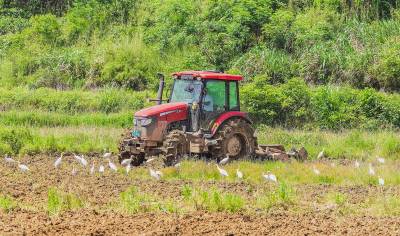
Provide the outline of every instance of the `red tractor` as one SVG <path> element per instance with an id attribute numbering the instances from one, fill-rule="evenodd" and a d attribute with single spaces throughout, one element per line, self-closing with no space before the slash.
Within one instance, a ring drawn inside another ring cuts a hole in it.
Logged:
<path id="1" fill-rule="evenodd" d="M 162 97 L 164 86 L 164 76 L 160 75 L 160 83 L 157 101 L 158 105 L 146 108 L 136 112 L 134 116 L 134 127 L 120 144 L 120 160 L 132 158 L 132 165 L 139 165 L 151 157 L 162 155 L 165 165 L 174 165 L 183 155 L 192 154 L 205 155 L 218 161 L 227 156 L 231 159 L 236 159 L 249 157 L 256 153 L 265 154 L 266 149 L 271 147 L 266 145 L 258 147 L 251 121 L 246 113 L 240 111 L 239 88 L 239 81 L 243 80 L 242 76 L 210 71 L 185 71 L 172 74 L 174 80 L 169 98 L 163 103 Z M 284 150 L 278 145 L 271 148 Z"/>

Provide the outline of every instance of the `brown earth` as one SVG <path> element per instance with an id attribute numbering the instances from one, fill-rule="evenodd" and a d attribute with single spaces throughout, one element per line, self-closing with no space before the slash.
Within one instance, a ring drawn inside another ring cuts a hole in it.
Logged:
<path id="1" fill-rule="evenodd" d="M 314 213 L 302 214 L 274 213 L 266 215 L 258 214 L 238 214 L 195 212 L 189 214 L 179 215 L 160 213 L 143 213 L 132 215 L 124 215 L 113 212 L 100 213 L 95 211 L 82 210 L 74 212 L 65 212 L 58 217 L 50 218 L 44 213 L 35 213 L 21 210 L 8 214 L 0 213 L 0 234 L 54 235 L 182 235 L 341 235 L 345 234 L 352 235 L 400 235 L 400 218 L 389 217 L 381 218 L 361 216 L 353 217 L 341 217 L 328 214 L 318 214 Z"/>
<path id="2" fill-rule="evenodd" d="M 130 215 L 115 211 L 106 206 L 118 198 L 120 193 L 131 186 L 136 186 L 140 191 L 154 195 L 161 199 L 169 199 L 181 201 L 181 189 L 184 184 L 189 184 L 207 189 L 215 186 L 223 191 L 236 193 L 246 198 L 255 198 L 258 192 L 267 190 L 272 187 L 268 184 L 261 186 L 240 182 L 228 182 L 214 181 L 194 182 L 177 180 L 165 181 L 156 181 L 140 178 L 132 178 L 120 173 L 112 173 L 108 171 L 103 175 L 90 175 L 87 170 L 83 171 L 75 164 L 78 174 L 72 177 L 71 170 L 74 162 L 73 158 L 64 158 L 64 167 L 57 169 L 53 168 L 54 157 L 42 156 L 35 156 L 21 159 L 30 167 L 29 173 L 22 173 L 13 165 L 0 163 L 0 195 L 9 195 L 26 207 L 15 209 L 8 213 L 0 212 L 0 235 L 18 235 L 22 234 L 35 235 L 119 235 L 123 234 L 166 235 L 188 235 L 192 234 L 201 235 L 205 234 L 212 235 L 257 235 L 264 234 L 273 235 L 340 234 L 363 235 L 400 235 L 400 217 L 342 216 L 335 211 L 313 207 L 327 192 L 334 191 L 345 193 L 349 196 L 349 202 L 357 204 L 380 191 L 384 194 L 400 196 L 400 187 L 394 186 L 379 188 L 375 186 L 298 185 L 296 188 L 303 210 L 299 212 L 279 210 L 268 213 L 254 209 L 248 212 L 238 213 L 214 213 L 198 211 L 177 214 L 156 212 L 157 213 L 141 213 Z M 79 210 L 64 212 L 57 216 L 49 217 L 46 212 L 47 194 L 49 187 L 56 187 L 61 190 L 74 193 L 85 201 L 85 207 Z M 107 165 L 107 161 L 102 164 Z"/>

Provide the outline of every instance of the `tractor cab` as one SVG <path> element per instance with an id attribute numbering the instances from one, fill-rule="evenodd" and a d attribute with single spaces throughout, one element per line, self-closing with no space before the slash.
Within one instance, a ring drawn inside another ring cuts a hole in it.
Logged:
<path id="1" fill-rule="evenodd" d="M 206 132 L 211 132 L 214 121 L 223 113 L 231 111 L 240 111 L 238 85 L 238 81 L 242 80 L 242 76 L 224 74 L 219 72 L 209 72 L 187 71 L 173 74 L 174 80 L 169 100 L 170 103 L 179 102 L 183 102 L 188 104 L 190 117 L 189 128 L 190 131 L 198 131 L 200 128 Z"/>

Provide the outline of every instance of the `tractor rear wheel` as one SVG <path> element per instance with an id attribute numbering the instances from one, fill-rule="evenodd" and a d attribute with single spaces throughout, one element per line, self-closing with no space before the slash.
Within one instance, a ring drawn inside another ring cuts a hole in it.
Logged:
<path id="1" fill-rule="evenodd" d="M 254 153 L 257 143 L 256 137 L 254 135 L 255 131 L 249 123 L 243 119 L 238 118 L 230 120 L 223 124 L 215 136 L 218 141 L 217 145 L 211 148 L 211 153 L 212 157 L 218 161 L 224 158 L 228 155 L 230 159 L 234 160 L 247 158 L 251 157 Z"/>
<path id="2" fill-rule="evenodd" d="M 188 142 L 185 135 L 183 131 L 177 130 L 173 130 L 167 134 L 163 143 L 163 148 L 164 162 L 166 166 L 170 166 L 175 164 L 188 153 L 189 147 Z"/>

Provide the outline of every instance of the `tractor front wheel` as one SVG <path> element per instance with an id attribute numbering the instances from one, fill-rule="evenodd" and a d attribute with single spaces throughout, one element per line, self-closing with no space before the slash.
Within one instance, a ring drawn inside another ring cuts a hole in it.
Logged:
<path id="1" fill-rule="evenodd" d="M 185 135 L 183 131 L 177 130 L 173 130 L 167 134 L 163 143 L 163 148 L 164 162 L 166 166 L 170 166 L 175 164 L 179 162 L 181 158 L 188 153 L 189 147 L 188 142 Z"/>

